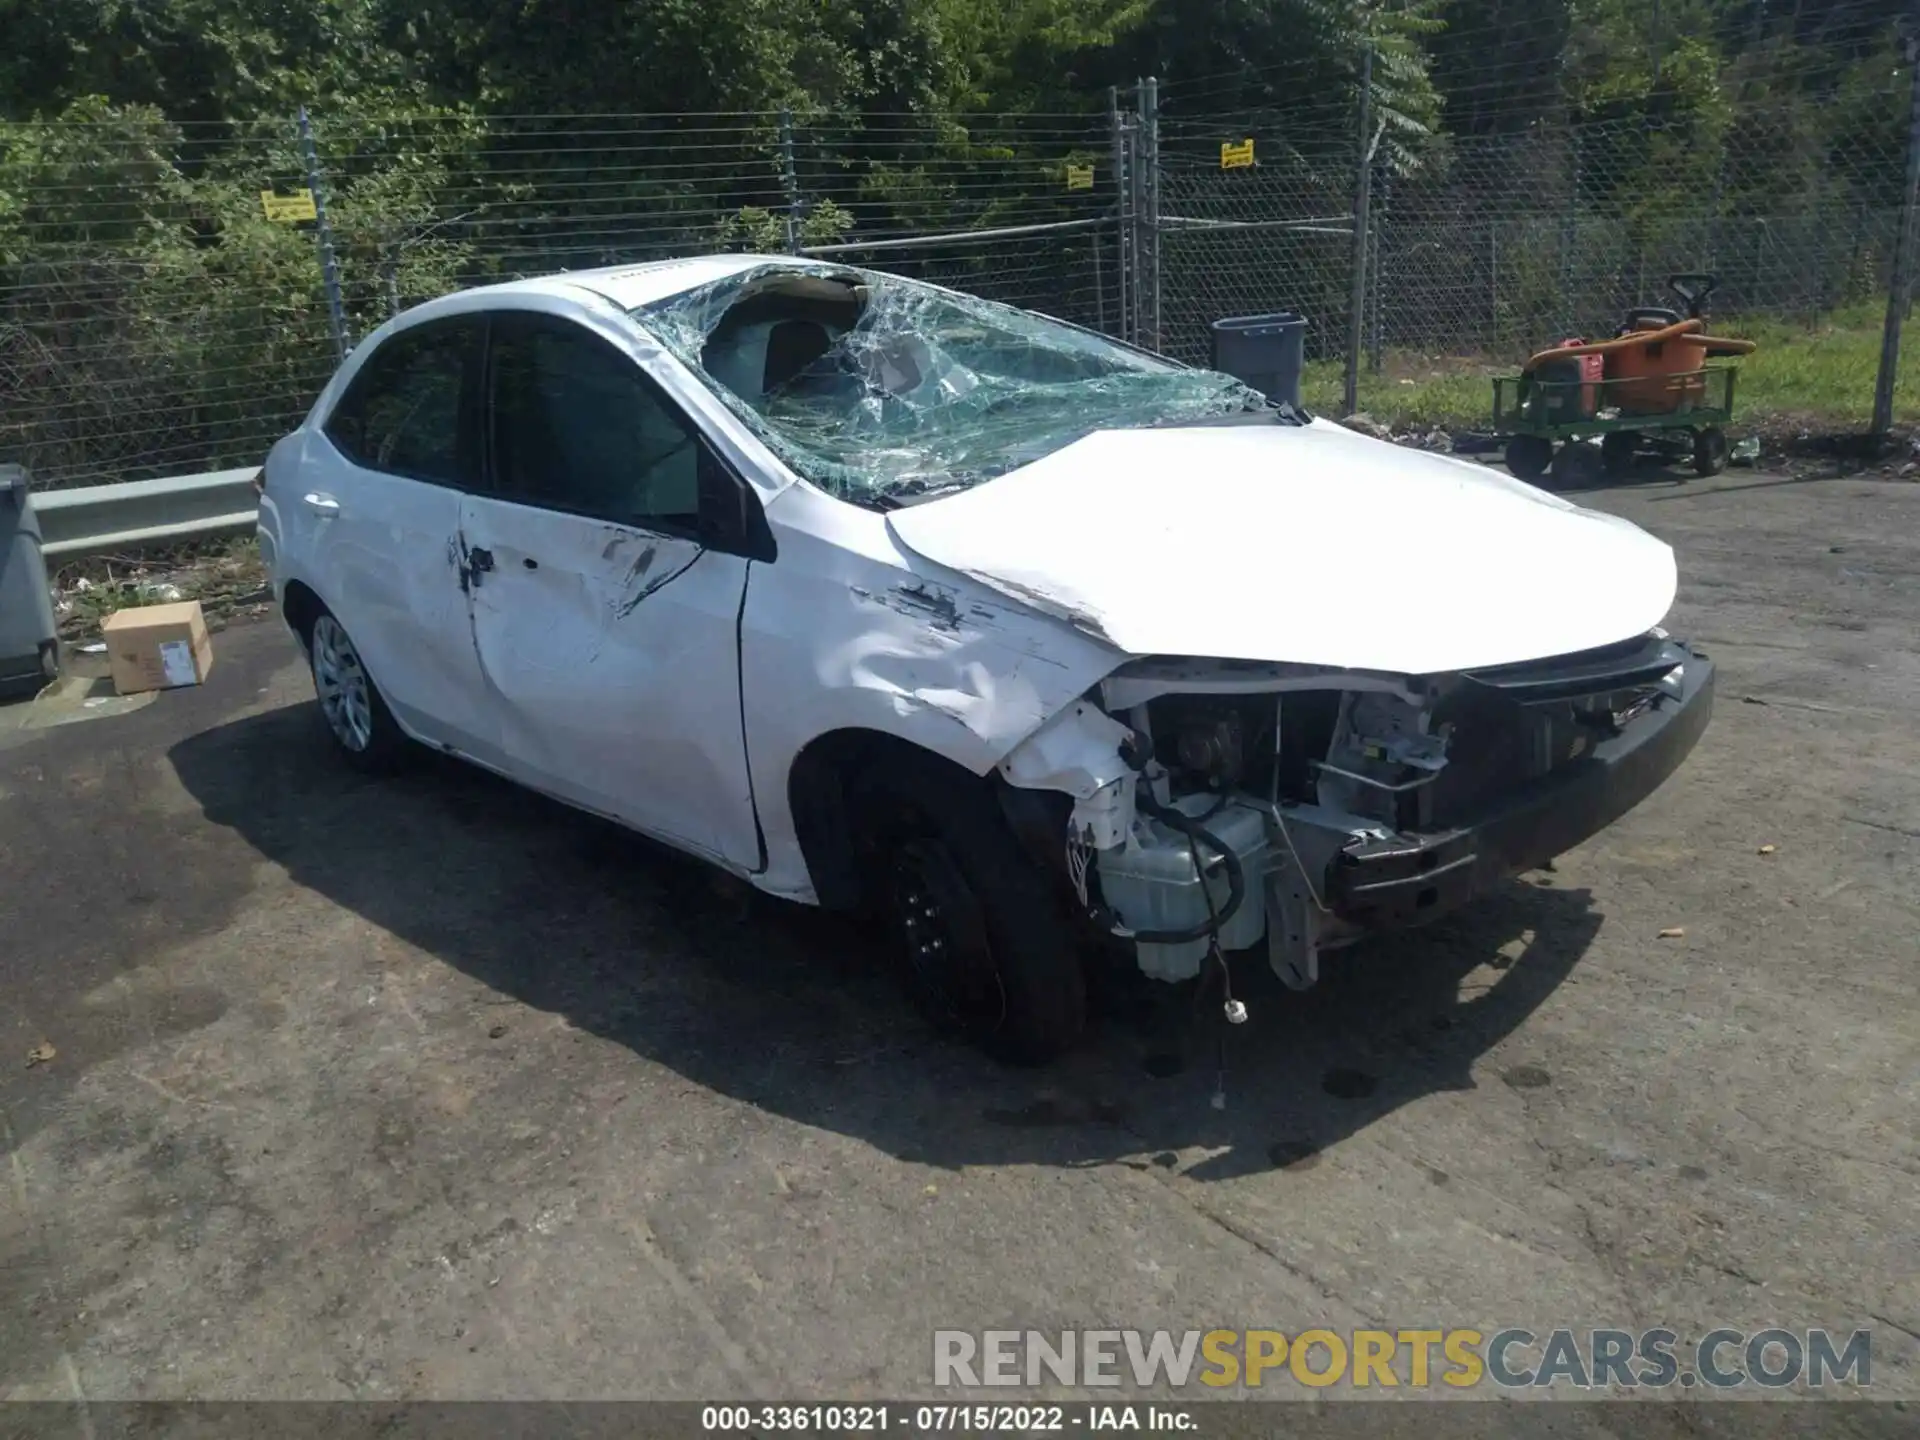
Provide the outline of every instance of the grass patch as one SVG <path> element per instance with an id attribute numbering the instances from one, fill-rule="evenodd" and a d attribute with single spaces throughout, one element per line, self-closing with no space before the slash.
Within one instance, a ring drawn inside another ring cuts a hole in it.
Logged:
<path id="1" fill-rule="evenodd" d="M 1835 314 L 1812 326 L 1766 318 L 1744 321 L 1729 317 L 1710 322 L 1714 333 L 1757 340 L 1760 348 L 1740 364 L 1736 395 L 1736 423 L 1798 423 L 1831 430 L 1863 430 L 1870 420 L 1880 352 L 1882 318 L 1878 312 L 1864 307 Z M 1405 351 L 1388 351 L 1379 374 L 1362 373 L 1359 390 L 1360 410 L 1395 427 L 1485 427 L 1491 423 L 1491 377 L 1516 371 L 1524 357 L 1427 356 Z M 1896 425 L 1920 422 L 1920 318 L 1910 324 L 1897 377 L 1894 410 Z M 1303 398 L 1314 413 L 1337 415 L 1341 411 L 1343 368 L 1338 361 L 1310 362 L 1303 378 Z"/>
<path id="2" fill-rule="evenodd" d="M 1742 365 L 1737 402 L 1758 416 L 1814 420 L 1840 428 L 1863 428 L 1870 422 L 1881 347 L 1883 316 L 1862 310 L 1838 315 L 1814 327 L 1795 326 L 1774 320 L 1757 320 L 1732 333 L 1757 340 L 1761 348 Z M 1909 320 L 1895 382 L 1894 423 L 1908 425 L 1920 416 L 1920 328 Z"/>
<path id="3" fill-rule="evenodd" d="M 1423 356 L 1410 352 L 1387 352 L 1379 375 L 1362 371 L 1358 389 L 1359 409 L 1379 420 L 1397 427 L 1484 427 L 1491 422 L 1492 376 L 1503 371 L 1496 363 L 1486 360 Z M 1310 412 L 1337 417 L 1343 409 L 1343 364 L 1336 361 L 1319 361 L 1308 364 L 1302 380 L 1303 398 Z"/>

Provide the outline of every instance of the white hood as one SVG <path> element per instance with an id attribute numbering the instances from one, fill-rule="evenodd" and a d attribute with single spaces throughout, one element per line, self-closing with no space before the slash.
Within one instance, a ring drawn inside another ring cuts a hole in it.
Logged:
<path id="1" fill-rule="evenodd" d="M 1432 674 L 1554 656 L 1631 638 L 1661 622 L 1675 597 L 1676 573 L 1671 548 L 1628 522 L 1577 506 L 1479 465 L 1394 446 L 1319 420 L 1310 426 L 1252 425 L 1099 432 L 977 488 L 888 515 L 898 540 L 918 554 L 1097 634 L 1125 652 L 1310 664 L 1413 674 Z"/>

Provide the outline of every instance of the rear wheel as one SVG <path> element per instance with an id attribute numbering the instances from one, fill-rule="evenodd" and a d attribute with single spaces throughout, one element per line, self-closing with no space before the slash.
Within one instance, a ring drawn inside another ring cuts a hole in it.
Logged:
<path id="1" fill-rule="evenodd" d="M 1693 450 L 1693 464 L 1696 474 L 1706 477 L 1721 473 L 1727 465 L 1729 448 L 1725 432 L 1717 427 L 1705 427 L 1695 432 Z"/>
<path id="2" fill-rule="evenodd" d="M 349 635 L 332 614 L 324 611 L 315 617 L 309 630 L 308 649 L 316 694 L 327 730 L 344 757 L 357 768 L 374 773 L 391 769 L 404 754 L 407 742 L 362 661 Z"/>
<path id="3" fill-rule="evenodd" d="M 1516 478 L 1531 481 L 1546 473 L 1554 457 L 1552 442 L 1542 437 L 1533 435 L 1516 435 L 1510 439 L 1505 449 L 1505 460 L 1510 471 Z"/>
<path id="4" fill-rule="evenodd" d="M 1017 1064 L 1044 1064 L 1070 1047 L 1085 1029 L 1085 979 L 1071 928 L 1053 889 L 1028 858 L 985 783 L 936 761 L 889 756 L 862 777 L 854 788 L 877 919 L 916 1007 L 941 1031 L 963 1035 L 1001 1060 Z"/>

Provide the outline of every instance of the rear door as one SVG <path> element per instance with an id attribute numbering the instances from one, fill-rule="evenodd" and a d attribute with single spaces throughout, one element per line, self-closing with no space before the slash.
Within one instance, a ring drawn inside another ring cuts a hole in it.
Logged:
<path id="1" fill-rule="evenodd" d="M 463 491 L 478 485 L 481 476 L 480 373 L 484 347 L 484 321 L 474 315 L 426 322 L 394 333 L 364 362 L 323 427 L 327 444 L 314 446 L 287 505 L 295 523 L 306 529 L 313 582 L 322 599 L 346 628 L 398 719 L 411 731 L 492 765 L 499 758 L 479 664 L 474 653 L 456 543 Z"/>
<path id="2" fill-rule="evenodd" d="M 740 492 L 691 421 L 620 343 L 574 319 L 532 312 L 495 312 L 491 318 L 487 381 L 490 468 L 488 493 L 468 497 L 460 521 L 469 575 L 473 647 L 497 701 L 501 743 L 512 772 L 562 798 L 745 870 L 759 865 L 759 843 L 745 765 L 736 630 L 751 561 L 725 517 L 739 514 Z"/>

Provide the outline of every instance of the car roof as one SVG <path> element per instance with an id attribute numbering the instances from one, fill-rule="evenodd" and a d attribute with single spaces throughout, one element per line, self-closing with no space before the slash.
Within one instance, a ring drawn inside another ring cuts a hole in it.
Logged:
<path id="1" fill-rule="evenodd" d="M 797 263 L 796 257 L 779 255 L 719 254 L 560 273 L 505 282 L 458 293 L 463 297 L 497 297 L 517 294 L 564 295 L 570 290 L 587 290 L 628 311 L 651 304 L 754 268 Z"/>

